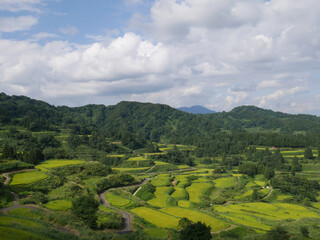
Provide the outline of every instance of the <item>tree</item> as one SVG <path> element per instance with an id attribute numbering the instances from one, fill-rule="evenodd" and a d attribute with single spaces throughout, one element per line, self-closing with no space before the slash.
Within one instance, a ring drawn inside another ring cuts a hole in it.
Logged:
<path id="1" fill-rule="evenodd" d="M 2 154 L 1 158 L 6 159 L 15 159 L 16 157 L 16 153 L 15 149 L 11 146 L 10 146 L 7 144 L 3 147 Z"/>
<path id="2" fill-rule="evenodd" d="M 313 155 L 312 148 L 311 147 L 307 147 L 305 150 L 304 155 L 305 158 L 309 159 L 313 159 L 314 158 Z"/>
<path id="3" fill-rule="evenodd" d="M 95 200 L 94 196 L 88 192 L 88 193 L 84 194 L 77 198 L 72 201 L 72 206 L 71 210 L 74 215 L 75 215 L 91 228 L 94 229 L 98 226 L 96 222 L 97 218 L 96 212 L 97 213 L 99 206 L 99 202 Z"/>
<path id="4" fill-rule="evenodd" d="M 199 221 L 196 223 L 187 225 L 186 227 L 181 230 L 179 235 L 181 240 L 210 240 L 212 239 L 211 232 L 211 227 L 206 225 L 206 224 Z"/>
<path id="5" fill-rule="evenodd" d="M 307 226 L 301 226 L 300 229 L 300 231 L 303 237 L 309 238 L 309 231 Z"/>
<path id="6" fill-rule="evenodd" d="M 281 226 L 278 226 L 274 228 L 269 231 L 268 231 L 266 235 L 268 240 L 289 240 L 290 238 L 290 236 L 288 232 Z"/>
<path id="7" fill-rule="evenodd" d="M 186 227 L 191 224 L 192 224 L 192 221 L 185 217 L 184 217 L 180 219 L 178 223 L 178 228 L 181 229 L 185 228 Z"/>
<path id="8" fill-rule="evenodd" d="M 258 192 L 258 190 L 256 189 L 254 189 L 252 195 L 252 200 L 255 201 L 259 199 Z"/>

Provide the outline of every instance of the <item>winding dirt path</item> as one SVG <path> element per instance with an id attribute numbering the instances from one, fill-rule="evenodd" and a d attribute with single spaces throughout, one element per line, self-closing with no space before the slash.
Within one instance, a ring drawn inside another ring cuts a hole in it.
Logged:
<path id="1" fill-rule="evenodd" d="M 12 206 L 6 208 L 2 208 L 1 211 L 2 212 L 4 213 L 10 210 L 20 208 L 36 209 L 40 209 L 40 207 L 36 205 L 25 205 L 21 206 L 18 201 L 19 199 L 19 195 L 16 193 L 10 190 L 10 189 L 8 186 L 10 179 L 9 175 L 12 174 L 24 172 L 31 172 L 36 170 L 34 169 L 28 169 L 24 170 L 21 170 L 4 173 L 1 175 L 6 179 L 5 182 L 3 184 L 6 189 L 14 196 L 14 200 Z"/>
<path id="2" fill-rule="evenodd" d="M 142 186 L 143 185 L 144 185 L 152 178 L 146 178 L 142 183 L 121 187 L 116 188 L 112 188 L 105 190 L 99 194 L 100 203 L 104 206 L 106 206 L 115 210 L 119 211 L 123 218 L 122 227 L 123 228 L 119 231 L 117 233 L 121 235 L 124 234 L 128 234 L 132 232 L 133 231 L 132 224 L 132 218 L 133 218 L 131 214 L 120 209 L 112 206 L 111 205 L 106 199 L 105 196 L 106 192 L 111 190 L 128 187 L 135 187 L 139 186 L 138 191 L 137 189 L 133 195 L 135 195 Z"/>
<path id="3" fill-rule="evenodd" d="M 273 188 L 271 186 L 270 189 L 271 189 L 267 195 L 268 196 L 266 196 L 263 198 L 261 199 L 266 199 L 267 198 L 272 194 L 273 190 Z"/>

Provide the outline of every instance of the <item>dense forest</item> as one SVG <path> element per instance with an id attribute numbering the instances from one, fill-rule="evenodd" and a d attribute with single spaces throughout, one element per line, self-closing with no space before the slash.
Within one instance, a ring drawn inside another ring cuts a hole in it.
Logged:
<path id="1" fill-rule="evenodd" d="M 71 129 L 71 134 L 91 134 L 98 132 L 108 137 L 123 140 L 137 148 L 144 144 L 144 140 L 157 142 L 180 143 L 194 145 L 200 148 L 210 149 L 214 152 L 218 151 L 225 152 L 240 152 L 245 147 L 253 144 L 282 147 L 302 147 L 319 145 L 320 141 L 320 118 L 312 115 L 294 115 L 271 111 L 251 106 L 238 107 L 229 112 L 200 115 L 196 115 L 183 112 L 166 105 L 134 102 L 121 102 L 114 106 L 94 105 L 89 105 L 74 108 L 63 106 L 56 107 L 24 96 L 10 96 L 0 93 L 0 126 L 19 126 L 34 131 L 56 131 L 60 129 Z"/>
<path id="2" fill-rule="evenodd" d="M 308 115 L 291 115 L 250 106 L 238 107 L 229 112 L 198 115 L 183 112 L 166 105 L 134 102 L 121 102 L 114 106 L 88 105 L 81 107 L 54 106 L 23 96 L 10 96 L 0 93 L 0 209 L 0 233 L 32 234 L 51 237 L 47 239 L 169 239 L 244 239 L 251 240 L 290 239 L 290 234 L 302 238 L 319 235 L 320 202 L 319 165 L 320 154 L 320 117 Z M 35 211 L 41 231 L 27 227 L 25 233 L 20 232 L 19 226 L 9 229 L 1 219 L 12 218 L 16 221 L 32 217 Z M 123 219 L 133 222 L 127 231 Z M 49 230 L 41 225 L 52 224 Z"/>

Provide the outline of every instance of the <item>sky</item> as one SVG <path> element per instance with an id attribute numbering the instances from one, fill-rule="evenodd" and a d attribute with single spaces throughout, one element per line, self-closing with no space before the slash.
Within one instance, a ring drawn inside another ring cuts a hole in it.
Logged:
<path id="1" fill-rule="evenodd" d="M 0 0 L 0 91 L 10 95 L 24 95 L 56 105 L 81 106 L 87 104 L 99 104 L 112 105 L 124 100 L 167 104 L 173 107 L 200 105 L 216 111 L 229 111 L 236 106 L 245 105 L 253 105 L 263 108 L 295 114 L 302 113 L 320 115 L 320 0 L 132 0 Z"/>

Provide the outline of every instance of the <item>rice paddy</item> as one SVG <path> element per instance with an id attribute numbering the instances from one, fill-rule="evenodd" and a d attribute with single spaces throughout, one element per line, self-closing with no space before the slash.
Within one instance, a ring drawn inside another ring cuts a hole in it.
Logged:
<path id="1" fill-rule="evenodd" d="M 160 210 L 163 212 L 171 215 L 174 216 L 181 217 L 179 218 L 185 217 L 189 219 L 194 222 L 200 221 L 205 223 L 210 226 L 212 231 L 217 231 L 228 227 L 230 224 L 227 223 L 200 212 L 188 209 L 176 207 L 168 207 Z"/>
<path id="2" fill-rule="evenodd" d="M 69 210 L 72 206 L 72 205 L 71 201 L 67 200 L 54 200 L 49 202 L 44 205 L 45 207 L 51 210 L 61 211 L 65 211 Z"/>
<path id="3" fill-rule="evenodd" d="M 215 183 L 215 187 L 222 188 L 232 187 L 233 186 L 237 184 L 236 179 L 232 177 L 227 177 L 229 178 L 219 178 L 213 181 Z"/>
<path id="4" fill-rule="evenodd" d="M 32 183 L 46 179 L 48 176 L 47 174 L 41 171 L 35 171 L 33 172 L 18 173 L 14 175 L 13 174 L 13 179 L 11 183 L 10 184 L 11 186 L 18 185 L 24 185 Z"/>
<path id="5" fill-rule="evenodd" d="M 222 214 L 227 218 L 231 220 L 236 223 L 252 227 L 263 230 L 268 230 L 271 228 L 267 225 L 267 220 L 279 220 L 292 219 L 297 220 L 303 218 L 320 218 L 320 215 L 313 211 L 309 210 L 304 207 L 295 204 L 277 203 L 272 204 L 259 202 L 260 203 L 249 203 L 232 205 L 224 206 L 214 206 L 214 210 Z M 266 223 L 260 223 L 265 218 Z"/>
<path id="6" fill-rule="evenodd" d="M 192 183 L 191 186 L 187 187 L 186 189 L 189 195 L 189 199 L 191 202 L 200 203 L 201 201 L 201 197 L 204 191 L 205 191 L 209 188 L 213 186 L 212 185 L 211 183 Z"/>
<path id="7" fill-rule="evenodd" d="M 131 203 L 131 201 L 120 196 L 116 195 L 112 193 L 106 193 L 106 198 L 110 204 L 114 206 L 123 207 Z"/>
<path id="8" fill-rule="evenodd" d="M 40 169 L 43 168 L 48 169 L 53 168 L 65 166 L 70 165 L 76 165 L 84 163 L 84 161 L 82 160 L 48 160 L 37 166 L 35 167 Z"/>
<path id="9" fill-rule="evenodd" d="M 162 212 L 154 210 L 149 208 L 144 207 L 140 207 L 132 210 L 131 211 L 151 223 L 158 227 L 163 228 L 177 228 L 178 224 L 179 218 L 175 217 L 171 215 L 166 214 Z"/>

